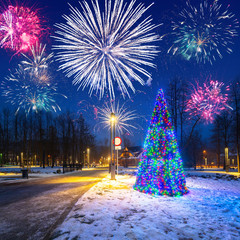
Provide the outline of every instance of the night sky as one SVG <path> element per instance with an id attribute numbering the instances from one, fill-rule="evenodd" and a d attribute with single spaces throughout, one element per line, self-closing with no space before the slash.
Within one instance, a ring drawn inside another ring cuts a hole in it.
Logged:
<path id="1" fill-rule="evenodd" d="M 135 136 L 130 138 L 134 145 L 138 145 L 142 144 L 147 130 L 148 122 L 152 113 L 157 92 L 159 88 L 166 89 L 168 82 L 176 76 L 191 82 L 199 81 L 204 82 L 207 76 L 212 76 L 213 79 L 225 82 L 226 84 L 230 82 L 240 75 L 240 37 L 233 38 L 234 44 L 232 47 L 233 54 L 223 53 L 223 59 L 217 58 L 213 65 L 206 63 L 196 63 L 196 61 L 188 61 L 179 56 L 174 56 L 166 53 L 171 44 L 171 39 L 167 36 L 158 43 L 160 52 L 154 61 L 157 66 L 157 69 L 148 69 L 152 75 L 152 81 L 150 86 L 141 86 L 138 82 L 133 83 L 136 90 L 136 94 L 131 94 L 132 98 L 124 100 L 119 91 L 115 91 L 116 97 L 121 103 L 125 103 L 129 110 L 135 110 L 142 117 L 139 121 L 141 128 L 133 132 Z M 59 63 L 55 62 L 52 67 L 53 71 L 54 79 L 58 84 L 59 88 L 59 92 L 66 95 L 68 99 L 61 98 L 57 99 L 59 105 L 64 113 L 67 110 L 74 112 L 82 113 L 93 128 L 97 122 L 94 115 L 93 106 L 103 106 L 104 102 L 109 102 L 107 95 L 104 99 L 100 100 L 94 94 L 90 97 L 87 90 L 83 91 L 80 89 L 78 92 L 76 86 L 72 86 L 72 79 L 67 78 L 63 73 L 57 70 Z M 77 0 L 42 0 L 36 1 L 28 0 L 23 4 L 27 6 L 37 8 L 44 19 L 49 29 L 49 36 L 45 37 L 42 41 L 48 45 L 48 52 L 50 53 L 54 40 L 51 36 L 55 30 L 54 24 L 65 22 L 61 15 L 69 13 L 68 3 L 81 9 Z M 172 0 L 168 1 L 156 0 L 153 7 L 149 9 L 146 16 L 152 15 L 154 25 L 162 23 L 164 24 L 155 30 L 161 36 L 167 34 L 171 31 L 169 23 L 177 16 L 178 12 L 186 6 L 185 1 L 179 0 Z M 0 82 L 8 75 L 9 70 L 14 68 L 21 58 L 20 55 L 13 56 L 13 52 L 0 49 Z M 230 10 L 235 14 L 237 19 L 240 19 L 240 0 L 219 0 L 224 6 L 231 5 Z M 106 129 L 105 134 L 101 131 L 96 131 L 94 135 L 98 136 L 99 144 L 104 137 L 99 137 L 99 135 L 104 136 L 109 136 Z M 0 96 L 0 104 L 1 108 L 6 106 L 4 97 Z M 153 2 L 148 0 L 136 0 L 137 3 L 143 2 L 147 5 Z M 191 5 L 199 4 L 200 0 L 191 0 Z M 7 4 L 2 2 L 2 9 Z M 101 4 L 105 0 L 99 0 Z M 8 103 L 7 107 L 12 108 Z"/>

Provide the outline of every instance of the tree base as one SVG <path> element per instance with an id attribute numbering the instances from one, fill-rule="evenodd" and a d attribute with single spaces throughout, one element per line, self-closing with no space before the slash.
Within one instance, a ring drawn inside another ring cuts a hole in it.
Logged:
<path id="1" fill-rule="evenodd" d="M 139 186 L 135 184 L 133 187 L 134 190 L 150 195 L 157 196 L 168 196 L 175 197 L 182 196 L 190 192 L 189 191 L 185 186 L 182 190 L 173 191 L 163 190 L 155 188 L 148 188 Z"/>

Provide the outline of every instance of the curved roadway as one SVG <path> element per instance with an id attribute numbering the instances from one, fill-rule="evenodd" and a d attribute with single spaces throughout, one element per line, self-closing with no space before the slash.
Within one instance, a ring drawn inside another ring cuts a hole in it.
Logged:
<path id="1" fill-rule="evenodd" d="M 95 170 L 85 170 L 81 172 L 75 172 L 55 177 L 50 177 L 42 179 L 36 179 L 21 183 L 15 184 L 0 184 L 0 239 L 3 240 L 31 240 L 49 239 L 52 230 L 65 219 L 66 216 L 79 198 L 95 184 L 108 174 L 106 170 L 97 169 Z"/>

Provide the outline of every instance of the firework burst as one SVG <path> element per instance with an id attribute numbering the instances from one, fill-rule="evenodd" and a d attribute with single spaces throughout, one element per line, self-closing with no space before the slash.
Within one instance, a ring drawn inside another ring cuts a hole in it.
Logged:
<path id="1" fill-rule="evenodd" d="M 224 110 L 231 107 L 227 104 L 228 100 L 228 96 L 227 92 L 229 91 L 229 87 L 227 85 L 224 89 L 224 83 L 212 80 L 211 80 L 207 83 L 203 83 L 203 87 L 198 85 L 197 86 L 194 90 L 189 101 L 187 103 L 187 107 L 186 111 L 190 113 L 191 116 L 197 116 L 201 119 L 202 119 L 206 122 L 213 122 L 216 116 L 217 115 L 218 115 Z"/>
<path id="2" fill-rule="evenodd" d="M 0 47 L 13 50 L 17 52 L 24 51 L 28 51 L 32 45 L 33 45 L 38 41 L 43 29 L 41 25 L 40 19 L 38 16 L 37 12 L 23 6 L 9 6 L 7 10 L 0 14 Z"/>
<path id="3" fill-rule="evenodd" d="M 49 83 L 49 82 L 51 78 L 49 71 L 49 65 L 52 63 L 53 53 L 47 55 L 45 49 L 46 51 L 46 45 L 38 44 L 37 42 L 36 46 L 32 46 L 31 49 L 31 54 L 32 55 L 28 56 L 22 53 L 25 59 L 21 63 L 22 66 L 24 66 L 24 70 L 31 74 L 34 79 L 39 83 L 43 83 L 44 84 Z"/>
<path id="4" fill-rule="evenodd" d="M 60 94 L 57 93 L 57 89 L 56 85 L 44 84 L 37 84 L 33 79 L 33 75 L 28 72 L 29 71 L 24 70 L 24 66 L 19 65 L 15 72 L 9 75 L 6 79 L 6 81 L 3 81 L 1 85 L 2 91 L 2 95 L 7 98 L 7 102 L 10 102 L 13 106 L 17 106 L 16 114 L 22 109 L 27 115 L 31 111 L 37 112 L 42 110 L 47 111 L 52 111 L 56 112 L 57 110 L 61 110 L 56 102 L 55 97 Z M 66 98 L 66 96 L 62 95 L 63 96 Z"/>
<path id="5" fill-rule="evenodd" d="M 60 43 L 53 48 L 59 50 L 57 59 L 61 62 L 60 68 L 66 72 L 67 77 L 74 76 L 73 84 L 77 85 L 81 88 L 89 87 L 90 96 L 94 90 L 98 94 L 101 99 L 107 89 L 111 99 L 115 98 L 114 89 L 114 82 L 116 82 L 123 96 L 129 95 L 127 88 L 130 88 L 134 93 L 135 89 L 131 80 L 144 84 L 143 78 L 149 79 L 151 75 L 143 66 L 155 67 L 152 61 L 158 52 L 156 46 L 151 43 L 161 40 L 159 36 L 152 31 L 158 26 L 152 24 L 151 16 L 141 20 L 141 19 L 151 5 L 146 7 L 142 4 L 135 6 L 135 0 L 133 0 L 128 4 L 124 4 L 124 0 L 114 0 L 113 4 L 111 0 L 105 0 L 105 11 L 102 13 L 97 0 L 90 5 L 85 1 L 81 4 L 82 12 L 70 5 L 71 14 L 63 16 L 67 24 L 56 24 L 56 27 L 61 30 L 57 30 L 55 38 Z"/>
<path id="6" fill-rule="evenodd" d="M 96 115 L 96 117 L 100 119 L 100 124 L 104 126 L 104 128 L 109 128 L 110 130 L 111 124 L 111 114 L 114 113 L 115 115 L 115 124 L 117 133 L 122 134 L 126 132 L 131 135 L 131 129 L 136 129 L 136 121 L 134 125 L 132 124 L 135 120 L 139 118 L 135 111 L 128 111 L 124 104 L 121 107 L 118 101 L 118 103 L 113 102 L 109 104 L 105 103 L 105 106 L 102 108 L 97 108 Z"/>
<path id="7" fill-rule="evenodd" d="M 237 28 L 239 27 L 239 23 L 234 14 L 229 11 L 229 4 L 226 9 L 217 1 L 213 1 L 201 0 L 200 5 L 197 7 L 191 5 L 189 0 L 188 0 L 186 8 L 180 12 L 178 21 L 172 21 L 172 35 L 175 39 L 173 44 L 168 51 L 174 54 L 181 54 L 186 60 L 195 59 L 199 62 L 209 62 L 211 63 L 216 60 L 216 56 L 223 57 L 222 52 L 232 53 L 231 45 L 233 45 L 233 38 L 238 36 Z"/>

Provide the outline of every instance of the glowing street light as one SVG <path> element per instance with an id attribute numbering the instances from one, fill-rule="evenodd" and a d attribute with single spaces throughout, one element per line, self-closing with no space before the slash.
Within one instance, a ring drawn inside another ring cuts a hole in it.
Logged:
<path id="1" fill-rule="evenodd" d="M 203 158 L 205 166 L 206 169 L 207 166 L 207 151 L 205 150 L 203 150 Z"/>
<path id="2" fill-rule="evenodd" d="M 110 120 L 112 124 L 115 124 L 116 121 L 116 117 L 114 113 L 111 113 L 111 119 Z"/>
<path id="3" fill-rule="evenodd" d="M 116 117 L 114 113 L 111 113 L 110 120 L 111 130 L 110 143 L 111 159 L 110 168 L 111 172 L 111 180 L 115 180 L 115 163 L 114 150 L 114 146 L 113 141 L 115 138 L 115 129 L 116 121 Z"/>
<path id="4" fill-rule="evenodd" d="M 223 168 L 227 171 L 225 172 L 229 172 L 230 164 L 228 156 L 229 156 L 229 151 L 228 147 L 225 147 L 225 157 L 224 161 L 225 159 L 224 163 L 224 167 L 226 168 Z"/>
<path id="5" fill-rule="evenodd" d="M 90 154 L 90 150 L 91 149 L 87 148 L 87 157 L 88 163 L 88 167 L 89 169 L 89 164 Z"/>

